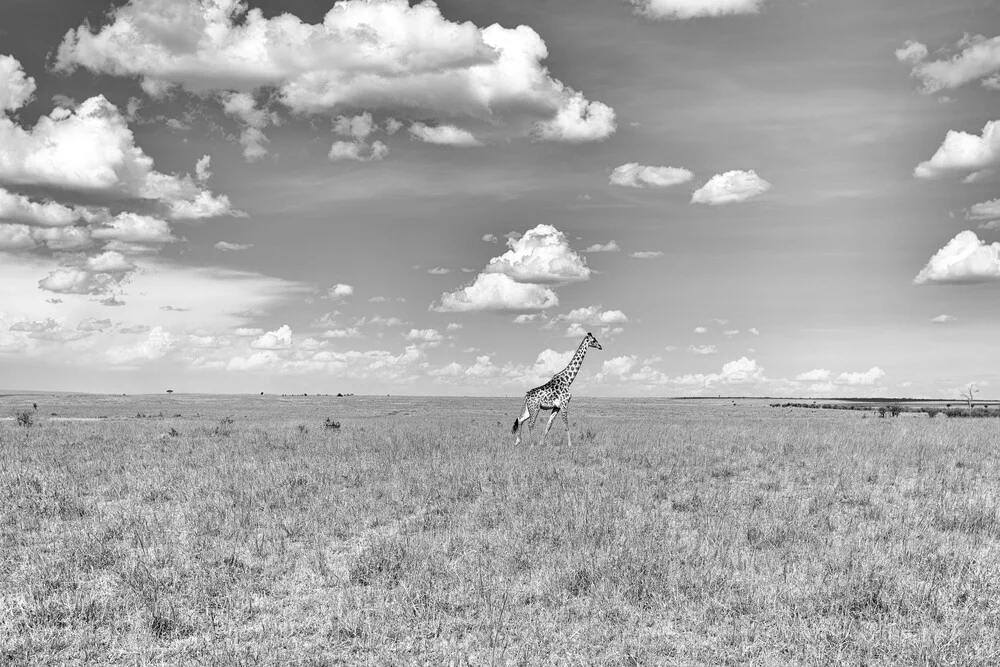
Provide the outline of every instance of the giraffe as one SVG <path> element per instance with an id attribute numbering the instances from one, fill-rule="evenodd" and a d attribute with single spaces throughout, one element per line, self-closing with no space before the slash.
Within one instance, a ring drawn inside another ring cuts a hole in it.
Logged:
<path id="1" fill-rule="evenodd" d="M 593 334 L 588 332 L 566 368 L 558 373 L 548 382 L 527 392 L 522 413 L 514 422 L 512 432 L 517 434 L 515 446 L 521 443 L 520 427 L 530 416 L 529 428 L 532 432 L 540 409 L 551 410 L 549 419 L 539 444 L 543 444 L 556 415 L 560 414 L 566 428 L 567 444 L 571 447 L 571 441 L 568 416 L 568 407 L 572 397 L 569 388 L 579 371 L 587 351 L 591 347 L 601 350 L 601 346 Z"/>

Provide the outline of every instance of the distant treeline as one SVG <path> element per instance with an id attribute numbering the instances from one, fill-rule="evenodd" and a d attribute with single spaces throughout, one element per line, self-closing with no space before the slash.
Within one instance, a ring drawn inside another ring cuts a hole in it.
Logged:
<path id="1" fill-rule="evenodd" d="M 890 416 L 896 417 L 903 413 L 924 413 L 931 417 L 942 414 L 948 417 L 981 418 L 993 417 L 1000 418 L 1000 410 L 989 410 L 988 405 L 983 404 L 970 410 L 966 408 L 941 408 L 933 407 L 909 408 L 899 405 L 872 406 L 841 403 L 787 403 L 770 403 L 771 408 L 786 408 L 790 407 L 801 408 L 843 410 L 856 410 L 878 412 L 880 417 Z M 879 402 L 885 402 L 884 398 Z"/>

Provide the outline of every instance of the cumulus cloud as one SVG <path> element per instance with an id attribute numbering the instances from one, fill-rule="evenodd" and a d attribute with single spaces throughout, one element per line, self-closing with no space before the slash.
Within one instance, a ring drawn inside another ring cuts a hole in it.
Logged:
<path id="1" fill-rule="evenodd" d="M 624 164 L 614 169 L 610 176 L 610 184 L 634 188 L 651 187 L 663 188 L 684 183 L 689 181 L 695 176 L 692 172 L 683 168 L 642 166 L 634 162 Z"/>
<path id="2" fill-rule="evenodd" d="M 31 77 L 26 76 L 19 61 L 14 57 L 7 55 L 0 55 L 0 111 L 16 111 L 26 104 L 33 96 L 36 89 L 35 80 Z"/>
<path id="3" fill-rule="evenodd" d="M 482 240 L 485 242 L 494 243 L 498 243 L 499 239 L 496 235 L 489 233 L 483 235 Z"/>
<path id="4" fill-rule="evenodd" d="M 701 17 L 758 13 L 764 4 L 764 0 L 625 0 L 636 7 L 636 11 L 650 18 L 657 19 L 680 20 Z"/>
<path id="5" fill-rule="evenodd" d="M 614 110 L 599 102 L 591 101 L 551 76 L 542 61 L 549 55 L 543 39 L 527 25 L 509 29 L 495 24 L 481 29 L 470 22 L 458 23 L 447 20 L 433 2 L 345 0 L 334 5 L 320 23 L 310 24 L 287 12 L 271 18 L 235 0 L 135 0 L 110 12 L 105 23 L 93 31 L 87 23 L 67 33 L 57 52 L 54 65 L 61 72 L 83 67 L 97 73 L 140 78 L 145 92 L 158 97 L 176 86 L 199 95 L 249 94 L 260 89 L 275 90 L 274 100 L 298 114 L 329 114 L 346 109 L 383 110 L 398 116 L 421 120 L 461 117 L 506 126 L 514 133 L 561 141 L 601 140 L 615 131 Z M 246 151 L 261 138 L 244 135 Z M 247 123 L 247 129 L 260 134 L 261 128 Z"/>
<path id="6" fill-rule="evenodd" d="M 431 309 L 440 312 L 470 312 L 483 311 L 506 312 L 528 312 L 544 310 L 558 305 L 558 297 L 552 289 L 544 285 L 517 282 L 508 275 L 500 273 L 481 273 L 471 284 L 453 292 L 443 294 L 439 302 L 432 305 Z"/>
<path id="7" fill-rule="evenodd" d="M 651 259 L 661 257 L 664 253 L 661 251 L 636 251 L 629 254 L 630 258 L 643 259 Z"/>
<path id="8" fill-rule="evenodd" d="M 883 370 L 878 367 L 874 367 L 865 372 L 845 373 L 840 374 L 836 379 L 836 383 L 851 386 L 875 386 L 886 374 Z"/>
<path id="9" fill-rule="evenodd" d="M 7 250 L 5 251 L 31 249 L 36 247 L 37 243 L 29 226 L 21 224 L 0 224 L 0 250 Z"/>
<path id="10" fill-rule="evenodd" d="M 509 249 L 506 253 L 492 259 L 484 272 L 488 274 L 495 273 L 503 274 L 520 283 L 549 284 L 565 284 L 589 280 L 591 272 L 583 258 L 571 249 L 564 234 L 551 225 L 539 224 L 519 238 L 509 238 L 507 242 Z"/>
<path id="11" fill-rule="evenodd" d="M 196 179 L 200 182 L 204 182 L 211 178 L 212 174 L 210 170 L 211 156 L 207 154 L 197 160 L 195 169 Z"/>
<path id="12" fill-rule="evenodd" d="M 794 378 L 799 382 L 825 382 L 829 380 L 832 371 L 825 369 L 816 369 L 807 372 L 801 373 Z"/>
<path id="13" fill-rule="evenodd" d="M 934 323 L 943 324 L 950 323 L 955 321 L 956 317 L 946 314 L 942 314 L 931 319 L 930 322 Z"/>
<path id="14" fill-rule="evenodd" d="M 565 321 L 579 324 L 606 325 L 628 323 L 629 319 L 623 311 L 619 310 L 602 310 L 602 305 L 594 305 L 571 310 L 569 313 L 556 316 L 552 321 L 551 324 Z"/>
<path id="15" fill-rule="evenodd" d="M 724 364 L 720 373 L 704 374 L 690 374 L 672 379 L 671 383 L 681 386 L 707 388 L 717 385 L 751 385 L 765 382 L 764 369 L 757 364 L 755 360 L 751 360 L 745 357 Z"/>
<path id="16" fill-rule="evenodd" d="M 239 251 L 246 250 L 254 246 L 251 244 L 240 244 L 223 241 L 219 241 L 213 246 L 217 249 L 223 251 Z"/>
<path id="17" fill-rule="evenodd" d="M 586 248 L 583 252 L 587 253 L 602 252 L 619 252 L 621 249 L 614 239 L 605 244 L 594 244 Z"/>
<path id="18" fill-rule="evenodd" d="M 434 267 L 427 269 L 427 272 L 432 275 L 445 275 L 450 273 L 450 269 L 442 267 Z"/>
<path id="19" fill-rule="evenodd" d="M 962 231 L 931 257 L 927 264 L 914 279 L 914 284 L 981 283 L 1000 279 L 1000 243 L 988 244 L 980 240 L 973 231 Z"/>
<path id="20" fill-rule="evenodd" d="M 770 183 L 757 175 L 754 170 L 745 171 L 737 170 L 732 170 L 714 176 L 704 185 L 692 194 L 691 203 L 700 203 L 710 205 L 721 205 L 746 201 L 755 197 L 767 191 L 772 187 Z"/>
<path id="21" fill-rule="evenodd" d="M 952 130 L 948 131 L 943 142 L 932 157 L 928 160 L 919 164 L 914 171 L 914 177 L 924 179 L 937 178 L 956 173 L 973 172 L 973 177 L 981 171 L 1000 163 L 1000 120 L 987 122 L 980 135 Z"/>
<path id="22" fill-rule="evenodd" d="M 354 294 L 354 287 L 348 284 L 339 283 L 328 289 L 326 298 L 337 301 L 346 299 Z"/>
<path id="23" fill-rule="evenodd" d="M 715 345 L 709 345 L 690 345 L 688 348 L 688 352 L 699 355 L 709 355 L 716 354 L 718 351 Z"/>
<path id="24" fill-rule="evenodd" d="M 148 244 L 169 243 L 176 241 L 170 230 L 168 223 L 161 219 L 133 213 L 122 213 L 100 226 L 93 229 L 90 234 L 94 239 L 115 240 L 130 243 Z"/>
<path id="25" fill-rule="evenodd" d="M 412 329 L 404 335 L 404 339 L 408 341 L 436 344 L 444 340 L 444 336 L 436 329 Z"/>
<path id="26" fill-rule="evenodd" d="M 382 160 L 390 153 L 387 145 L 381 141 L 376 140 L 370 145 L 360 141 L 336 141 L 332 145 L 327 157 L 331 161 L 354 161 L 365 162 Z"/>
<path id="27" fill-rule="evenodd" d="M 351 117 L 341 115 L 336 118 L 333 123 L 333 128 L 334 132 L 342 136 L 352 137 L 357 140 L 364 140 L 371 134 L 374 128 L 374 123 L 373 118 L 370 112 L 364 112 L 364 113 Z"/>
<path id="28" fill-rule="evenodd" d="M 133 197 L 161 202 L 174 217 L 205 217 L 204 212 L 221 215 L 234 213 L 227 197 L 214 195 L 203 189 L 191 177 L 165 174 L 153 169 L 153 160 L 135 145 L 133 135 L 120 111 L 101 95 L 86 100 L 73 110 L 60 107 L 38 119 L 33 128 L 25 129 L 6 116 L 0 118 L 0 180 L 13 185 L 47 186 L 115 197 Z"/>
<path id="29" fill-rule="evenodd" d="M 471 132 L 451 125 L 429 126 L 420 122 L 411 124 L 409 131 L 412 136 L 426 143 L 451 146 L 469 147 L 482 145 Z"/>
<path id="30" fill-rule="evenodd" d="M 174 337 L 160 326 L 151 328 L 145 339 L 131 346 L 108 349 L 108 356 L 113 363 L 121 365 L 129 365 L 139 362 L 153 361 L 164 357 L 173 347 L 176 341 Z"/>
<path id="31" fill-rule="evenodd" d="M 74 207 L 66 206 L 53 201 L 37 202 L 23 195 L 10 192 L 0 186 L 0 220 L 17 222 L 48 227 L 59 227 L 71 225 L 78 221 L 95 219 L 100 212 Z"/>
<path id="32" fill-rule="evenodd" d="M 1000 36 L 989 38 L 979 35 L 966 35 L 956 43 L 949 56 L 948 50 L 944 50 L 943 59 L 927 61 L 928 49 L 924 44 L 911 40 L 906 42 L 896 53 L 897 60 L 913 65 L 911 76 L 921 81 L 922 86 L 921 90 L 926 94 L 931 94 L 947 89 L 953 89 L 977 80 L 985 87 L 991 88 L 997 74 L 1000 70 Z"/>
<path id="33" fill-rule="evenodd" d="M 900 62 L 904 62 L 914 64 L 923 60 L 928 54 L 928 49 L 926 45 L 914 40 L 907 40 L 902 47 L 896 50 L 895 55 Z"/>
<path id="34" fill-rule="evenodd" d="M 971 206 L 966 210 L 966 219 L 973 220 L 990 220 L 1000 218 L 1000 198 L 992 200 L 978 203 Z"/>
<path id="35" fill-rule="evenodd" d="M 292 331 L 288 325 L 283 325 L 279 329 L 265 333 L 252 343 L 251 347 L 258 349 L 268 350 L 287 349 L 291 347 L 292 341 Z"/>

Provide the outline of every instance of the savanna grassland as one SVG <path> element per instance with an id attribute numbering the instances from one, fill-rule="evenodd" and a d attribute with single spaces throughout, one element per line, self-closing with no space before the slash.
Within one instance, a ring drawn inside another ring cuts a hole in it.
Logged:
<path id="1" fill-rule="evenodd" d="M 0 397 L 0 414 L 10 416 L 37 401 L 30 419 L 0 421 L 0 664 L 455 665 L 996 665 L 1000 663 L 1000 444 L 996 420 L 907 417 L 880 419 L 853 412 L 771 408 L 749 401 L 574 400 L 570 449 L 558 419 L 545 446 L 514 446 L 510 430 L 520 400 L 213 396 L 79 397 L 38 395 Z"/>

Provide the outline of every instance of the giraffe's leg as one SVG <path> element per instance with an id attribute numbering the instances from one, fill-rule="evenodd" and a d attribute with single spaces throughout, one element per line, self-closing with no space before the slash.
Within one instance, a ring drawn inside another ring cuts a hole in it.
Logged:
<path id="1" fill-rule="evenodd" d="M 559 407 L 554 407 L 552 410 L 549 418 L 544 432 L 539 442 L 539 445 L 545 444 L 544 443 L 547 435 L 557 414 L 561 411 Z"/>
<path id="2" fill-rule="evenodd" d="M 571 446 L 570 428 L 568 414 L 569 397 L 567 397 L 560 408 L 559 412 L 566 429 L 567 445 Z"/>
<path id="3" fill-rule="evenodd" d="M 513 431 L 516 435 L 515 446 L 521 443 L 521 428 L 524 422 L 529 418 L 530 414 L 528 407 L 528 401 L 526 401 L 522 413 L 515 421 Z"/>

